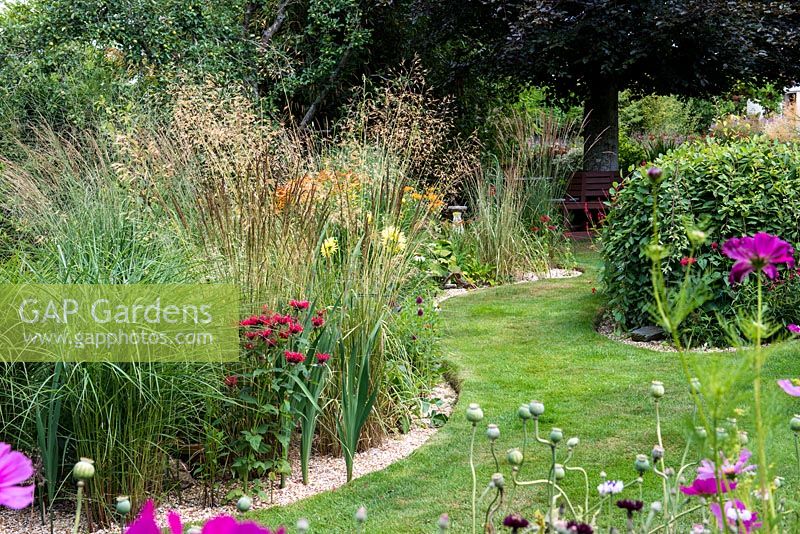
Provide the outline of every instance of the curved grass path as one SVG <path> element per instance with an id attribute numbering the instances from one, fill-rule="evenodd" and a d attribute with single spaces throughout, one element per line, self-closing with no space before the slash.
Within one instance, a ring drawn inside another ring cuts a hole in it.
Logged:
<path id="1" fill-rule="evenodd" d="M 579 253 L 579 266 L 587 271 L 582 277 L 500 287 L 449 300 L 442 305 L 445 321 L 445 347 L 462 380 L 460 399 L 452 420 L 423 447 L 386 469 L 361 478 L 344 487 L 284 507 L 254 512 L 251 516 L 266 525 L 288 525 L 291 531 L 298 517 L 308 517 L 312 532 L 354 532 L 353 514 L 360 504 L 368 507 L 369 517 L 365 533 L 436 532 L 436 520 L 442 512 L 450 513 L 454 532 L 470 532 L 470 502 L 471 482 L 468 468 L 469 428 L 462 415 L 467 403 L 480 402 L 486 414 L 476 446 L 480 488 L 486 483 L 494 470 L 486 439 L 482 439 L 485 423 L 496 422 L 503 432 L 497 446 L 504 464 L 504 450 L 521 444 L 521 429 L 515 408 L 536 397 L 547 405 L 541 426 L 546 434 L 553 425 L 563 428 L 566 437 L 576 435 L 582 440 L 573 463 L 587 468 L 596 486 L 601 467 L 613 478 L 633 479 L 632 461 L 636 453 L 648 453 L 655 442 L 652 406 L 648 393 L 650 380 L 663 380 L 667 393 L 663 401 L 664 433 L 668 456 L 674 458 L 682 452 L 683 434 L 688 427 L 689 401 L 676 355 L 643 350 L 614 342 L 597 334 L 591 326 L 602 300 L 590 290 L 595 284 L 600 261 L 596 254 Z M 776 398 L 778 425 L 774 459 L 785 465 L 793 465 L 789 432 L 783 429 L 792 409 L 800 410 L 800 401 L 793 407 L 790 399 Z M 798 376 L 797 342 L 773 349 L 767 371 L 769 376 Z M 547 466 L 545 453 L 540 447 L 525 460 L 527 474 L 543 474 Z M 646 480 L 645 494 L 658 498 L 653 480 Z M 524 504 L 532 498 L 531 491 L 519 491 L 517 503 Z M 733 356 L 716 354 L 705 357 L 726 359 Z M 529 514 L 531 507 L 516 506 Z M 508 477 L 507 466 L 500 465 Z"/>

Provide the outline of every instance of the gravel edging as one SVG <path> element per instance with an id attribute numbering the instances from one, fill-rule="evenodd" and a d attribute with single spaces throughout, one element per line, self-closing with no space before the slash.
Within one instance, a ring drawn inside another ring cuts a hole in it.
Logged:
<path id="1" fill-rule="evenodd" d="M 583 271 L 556 268 L 552 268 L 546 272 L 540 273 L 528 272 L 518 277 L 516 281 L 512 282 L 510 285 L 522 284 L 547 279 L 551 279 L 574 278 L 582 275 Z M 473 289 L 459 288 L 445 289 L 433 299 L 436 306 L 451 298 L 469 293 L 495 288 L 500 286 L 484 286 Z"/>
<path id="2" fill-rule="evenodd" d="M 309 485 L 303 485 L 298 452 L 293 450 L 292 473 L 283 489 L 275 488 L 270 499 L 253 498 L 253 510 L 263 509 L 275 506 L 284 506 L 326 491 L 332 490 L 347 484 L 344 460 L 340 457 L 326 456 L 315 456 L 311 458 L 309 468 Z M 416 418 L 407 434 L 391 436 L 379 445 L 355 455 L 353 479 L 384 469 L 393 463 L 407 457 L 431 438 L 440 429 L 432 426 L 428 418 Z M 171 494 L 160 502 L 156 512 L 159 524 L 166 526 L 168 511 L 175 511 L 181 516 L 184 525 L 201 522 L 217 515 L 237 515 L 234 503 L 213 507 L 202 507 L 203 488 L 198 484 L 182 491 L 182 505 L 178 505 L 176 496 Z M 30 508 L 20 511 L 0 508 L 0 534 L 50 534 L 49 523 L 46 527 L 40 524 L 38 508 Z M 448 383 L 442 383 L 434 388 L 426 398 L 439 399 L 443 402 L 437 411 L 449 417 L 452 413 L 458 397 L 456 390 Z M 55 513 L 53 534 L 70 534 L 74 519 L 74 511 L 63 510 Z M 119 534 L 120 528 L 91 530 L 91 534 Z M 216 493 L 222 496 L 239 484 L 228 483 Z M 84 524 L 80 532 L 89 532 Z"/>
<path id="3" fill-rule="evenodd" d="M 672 345 L 669 341 L 665 340 L 644 342 L 645 341 L 634 341 L 629 336 L 622 334 L 617 331 L 613 322 L 610 318 L 606 317 L 601 320 L 596 328 L 597 332 L 610 340 L 631 346 L 659 352 L 670 353 L 679 353 L 678 349 Z M 725 353 L 736 352 L 736 347 L 720 347 L 700 346 L 688 350 L 685 352 L 698 353 Z"/>

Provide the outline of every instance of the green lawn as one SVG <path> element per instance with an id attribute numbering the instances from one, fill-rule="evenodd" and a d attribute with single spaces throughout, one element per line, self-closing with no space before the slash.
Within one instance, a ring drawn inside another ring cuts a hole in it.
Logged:
<path id="1" fill-rule="evenodd" d="M 650 380 L 663 380 L 667 393 L 663 400 L 664 430 L 668 459 L 681 455 L 691 411 L 689 398 L 676 355 L 644 350 L 613 342 L 595 332 L 592 325 L 602 298 L 592 293 L 599 267 L 599 256 L 586 251 L 577 257 L 585 275 L 573 279 L 551 280 L 480 291 L 444 302 L 445 348 L 459 372 L 462 385 L 459 403 L 452 420 L 424 446 L 406 459 L 341 488 L 285 507 L 255 512 L 250 515 L 266 525 L 283 524 L 292 527 L 299 517 L 309 518 L 313 532 L 352 532 L 354 511 L 363 503 L 369 510 L 366 532 L 435 532 L 438 514 L 449 512 L 456 533 L 469 530 L 471 480 L 468 468 L 469 427 L 462 415 L 468 402 L 480 402 L 486 414 L 484 423 L 497 422 L 502 432 L 497 448 L 502 452 L 521 443 L 521 424 L 516 415 L 517 406 L 536 397 L 547 405 L 541 426 L 546 434 L 553 425 L 564 429 L 565 437 L 576 435 L 582 439 L 573 464 L 587 467 L 593 488 L 599 483 L 599 473 L 603 468 L 612 478 L 633 479 L 632 460 L 637 453 L 648 453 L 655 442 L 653 403 L 648 394 Z M 771 379 L 766 386 L 775 395 L 779 425 L 775 431 L 773 459 L 780 465 L 791 463 L 791 437 L 785 427 L 792 409 L 800 410 L 800 404 L 778 395 Z M 798 375 L 797 342 L 772 348 L 767 372 L 770 377 Z M 486 439 L 478 439 L 479 486 L 485 485 L 494 470 Z M 548 465 L 544 451 L 538 447 L 526 460 L 527 475 L 543 475 Z M 517 497 L 522 513 L 530 515 L 533 493 L 521 489 Z M 646 478 L 645 493 L 656 499 L 658 495 L 652 476 Z M 729 355 L 707 354 L 707 358 L 733 358 Z M 577 479 L 565 484 L 575 489 Z M 784 473 L 793 482 L 792 473 Z M 507 465 L 500 466 L 508 474 Z"/>

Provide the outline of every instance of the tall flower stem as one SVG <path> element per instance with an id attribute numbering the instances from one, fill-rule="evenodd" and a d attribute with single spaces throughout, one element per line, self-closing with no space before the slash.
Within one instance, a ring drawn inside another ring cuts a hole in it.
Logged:
<path id="1" fill-rule="evenodd" d="M 763 296 L 762 279 L 759 273 L 757 277 L 757 312 L 755 330 L 755 348 L 754 367 L 755 375 L 753 383 L 756 430 L 757 435 L 759 486 L 761 496 L 768 504 L 768 517 L 764 524 L 766 533 L 770 533 L 775 513 L 774 503 L 771 497 L 767 471 L 768 467 L 766 456 L 766 432 L 763 420 L 761 390 L 763 359 L 762 343 L 763 325 Z"/>
<path id="2" fill-rule="evenodd" d="M 551 443 L 551 467 L 549 477 L 548 477 L 551 482 L 548 486 L 548 515 L 553 522 L 553 504 L 554 498 L 553 491 L 556 484 L 555 474 L 556 460 L 556 445 Z"/>
<path id="3" fill-rule="evenodd" d="M 83 493 L 83 489 L 85 484 L 83 480 L 79 480 L 77 484 L 77 501 L 76 508 L 75 519 L 72 531 L 72 534 L 78 534 L 80 523 L 82 503 Z"/>
<path id="4" fill-rule="evenodd" d="M 795 432 L 794 434 L 795 452 L 798 470 L 798 473 L 800 473 L 800 438 L 799 438 L 797 433 Z"/>
<path id="5" fill-rule="evenodd" d="M 665 509 L 664 517 L 666 521 L 672 516 L 670 496 L 667 485 L 667 481 L 666 477 L 662 477 L 663 502 Z M 660 403 L 658 398 L 654 399 L 656 422 L 656 430 L 658 446 L 660 447 L 663 452 L 664 449 L 661 429 L 660 410 Z M 666 468 L 664 459 L 662 454 L 660 461 L 661 472 L 666 474 Z"/>
<path id="6" fill-rule="evenodd" d="M 474 461 L 474 445 L 477 425 L 473 422 L 471 435 L 469 461 L 472 479 L 472 530 L 473 534 L 476 533 L 477 509 L 477 479 Z"/>

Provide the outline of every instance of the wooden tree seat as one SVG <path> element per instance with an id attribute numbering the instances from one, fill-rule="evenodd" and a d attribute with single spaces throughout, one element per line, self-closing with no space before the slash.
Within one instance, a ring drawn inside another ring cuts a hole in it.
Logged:
<path id="1" fill-rule="evenodd" d="M 615 171 L 580 171 L 574 173 L 570 180 L 565 194 L 565 198 L 561 201 L 565 210 L 570 211 L 600 210 L 604 208 L 604 203 L 609 197 L 609 191 L 614 181 L 619 179 L 619 173 Z"/>

